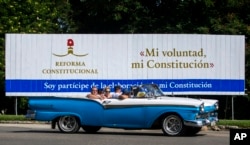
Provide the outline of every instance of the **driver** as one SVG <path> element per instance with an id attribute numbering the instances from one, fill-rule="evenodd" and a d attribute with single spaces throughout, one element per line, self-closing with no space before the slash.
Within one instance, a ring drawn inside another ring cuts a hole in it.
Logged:
<path id="1" fill-rule="evenodd" d="M 120 95 L 122 95 L 122 91 L 121 86 L 117 85 L 119 86 L 115 86 L 114 89 L 115 92 L 112 94 L 112 98 L 117 98 L 115 99 L 119 98 Z"/>

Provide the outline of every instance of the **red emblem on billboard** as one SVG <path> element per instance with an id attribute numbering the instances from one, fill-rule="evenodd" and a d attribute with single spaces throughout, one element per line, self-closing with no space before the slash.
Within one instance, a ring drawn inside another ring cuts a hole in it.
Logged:
<path id="1" fill-rule="evenodd" d="M 73 39 L 68 39 L 67 42 L 68 49 L 68 53 L 66 54 L 61 55 L 55 54 L 53 52 L 53 55 L 60 57 L 66 56 L 70 54 L 72 54 L 72 55 L 80 57 L 88 55 L 89 54 L 78 55 L 80 54 L 74 54 L 73 49 L 74 43 Z"/>
<path id="2" fill-rule="evenodd" d="M 67 46 L 71 46 L 69 47 L 74 46 L 74 41 L 72 39 L 68 39 L 67 42 Z"/>

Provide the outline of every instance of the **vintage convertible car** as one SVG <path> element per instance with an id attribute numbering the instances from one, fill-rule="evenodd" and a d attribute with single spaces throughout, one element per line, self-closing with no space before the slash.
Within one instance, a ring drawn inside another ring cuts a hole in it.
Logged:
<path id="1" fill-rule="evenodd" d="M 145 84 L 138 86 L 132 87 L 130 93 L 131 97 L 123 100 L 115 99 L 95 100 L 84 97 L 80 98 L 76 98 L 72 97 L 68 98 L 64 97 L 29 97 L 29 109 L 26 117 L 40 121 L 50 121 L 53 129 L 57 126 L 61 132 L 68 133 L 73 133 L 78 132 L 81 127 L 87 132 L 94 133 L 98 131 L 102 127 L 130 129 L 162 129 L 164 135 L 174 136 L 185 135 L 193 135 L 199 132 L 202 126 L 213 125 L 218 121 L 217 115 L 218 105 L 218 100 L 197 99 L 173 97 L 166 96 L 156 84 Z"/>

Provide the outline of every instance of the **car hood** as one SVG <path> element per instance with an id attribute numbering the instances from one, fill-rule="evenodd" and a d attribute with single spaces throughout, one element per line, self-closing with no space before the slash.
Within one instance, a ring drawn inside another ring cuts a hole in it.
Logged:
<path id="1" fill-rule="evenodd" d="M 197 99 L 193 98 L 179 97 L 175 97 L 161 96 L 162 97 L 157 97 L 157 99 L 165 99 L 173 101 L 174 100 L 182 101 L 186 103 L 191 101 L 192 102 L 203 102 L 204 104 L 204 106 L 209 106 L 213 105 L 218 102 L 218 100 L 212 99 Z"/>
<path id="2" fill-rule="evenodd" d="M 157 99 L 162 100 L 166 100 L 170 102 L 177 102 L 185 104 L 195 104 L 200 105 L 205 102 L 201 101 L 203 100 L 190 98 L 180 97 L 174 97 L 164 96 L 160 96 L 162 97 L 157 97 Z"/>
<path id="3" fill-rule="evenodd" d="M 157 99 L 161 99 L 168 100 L 172 102 L 173 101 L 178 102 L 182 102 L 186 104 L 191 102 L 192 103 L 197 103 L 200 104 L 198 103 L 202 104 L 203 102 L 205 111 L 206 112 L 216 111 L 218 108 L 217 109 L 215 104 L 218 103 L 218 100 L 212 99 L 199 99 L 191 98 L 179 97 L 175 97 L 163 96 L 161 97 L 157 97 Z"/>

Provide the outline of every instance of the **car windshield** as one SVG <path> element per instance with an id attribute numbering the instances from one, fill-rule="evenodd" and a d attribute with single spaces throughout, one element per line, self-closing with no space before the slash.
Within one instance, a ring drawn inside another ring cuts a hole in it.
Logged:
<path id="1" fill-rule="evenodd" d="M 138 88 L 137 97 L 147 97 L 145 98 L 155 97 L 164 96 L 164 94 L 160 88 L 156 85 L 154 84 L 144 84 L 142 85 Z M 140 92 L 141 93 L 145 94 L 142 96 L 140 96 Z"/>

